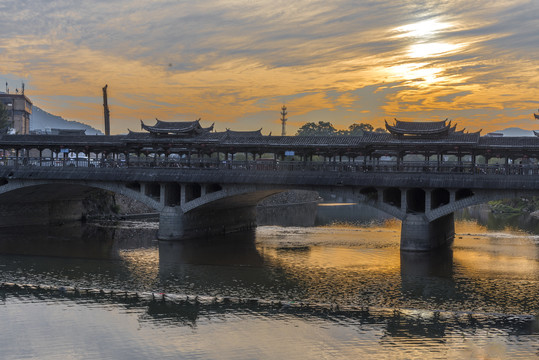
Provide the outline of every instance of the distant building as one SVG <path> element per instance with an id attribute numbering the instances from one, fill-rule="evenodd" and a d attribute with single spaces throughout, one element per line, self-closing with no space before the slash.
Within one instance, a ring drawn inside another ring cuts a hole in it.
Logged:
<path id="1" fill-rule="evenodd" d="M 30 134 L 30 116 L 32 113 L 32 103 L 26 95 L 22 94 L 8 94 L 0 94 L 0 101 L 6 106 L 8 113 L 8 117 L 10 124 L 10 128 L 14 129 L 16 134 Z"/>

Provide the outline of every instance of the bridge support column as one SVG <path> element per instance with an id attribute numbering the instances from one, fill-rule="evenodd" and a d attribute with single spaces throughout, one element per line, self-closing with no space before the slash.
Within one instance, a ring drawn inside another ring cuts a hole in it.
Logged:
<path id="1" fill-rule="evenodd" d="M 252 206 L 229 209 L 218 209 L 206 208 L 189 212 L 185 214 L 181 211 L 181 207 L 165 206 L 160 215 L 158 235 L 158 239 L 170 241 L 210 236 L 220 234 L 224 234 L 251 228 L 256 227 L 256 207 Z"/>
<path id="2" fill-rule="evenodd" d="M 183 223 L 184 219 L 183 214 L 180 207 L 165 206 L 161 212 L 159 217 L 159 221 L 158 240 L 177 240 L 181 239 L 184 235 L 184 225 Z"/>
<path id="3" fill-rule="evenodd" d="M 454 237 L 454 218 L 453 213 L 430 222 L 426 219 L 424 215 L 408 214 L 402 222 L 401 231 L 401 250 L 406 251 L 428 251 L 450 245 Z"/>
<path id="4" fill-rule="evenodd" d="M 408 205 L 407 204 L 407 189 L 400 189 L 401 193 L 401 211 L 406 212 L 407 210 Z"/>
<path id="5" fill-rule="evenodd" d="M 456 200 L 456 191 L 454 190 L 450 190 L 450 198 L 449 203 L 451 204 L 455 202 Z"/>
<path id="6" fill-rule="evenodd" d="M 432 208 L 432 191 L 431 189 L 427 189 L 426 191 L 425 189 L 425 211 L 430 211 Z"/>

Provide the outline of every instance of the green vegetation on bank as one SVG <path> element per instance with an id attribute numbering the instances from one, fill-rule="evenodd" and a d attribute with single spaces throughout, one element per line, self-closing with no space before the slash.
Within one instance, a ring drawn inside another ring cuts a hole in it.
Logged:
<path id="1" fill-rule="evenodd" d="M 531 213 L 535 211 L 539 210 L 539 197 L 533 197 L 529 198 L 522 198 L 491 201 L 488 204 L 492 212 L 497 213 L 520 213 L 527 212 Z"/>

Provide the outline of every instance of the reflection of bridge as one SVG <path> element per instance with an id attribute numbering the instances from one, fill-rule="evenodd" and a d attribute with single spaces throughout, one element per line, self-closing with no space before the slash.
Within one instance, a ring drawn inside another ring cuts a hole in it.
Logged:
<path id="1" fill-rule="evenodd" d="M 305 189 L 317 191 L 323 196 L 336 195 L 356 201 L 363 201 L 402 220 L 401 248 L 405 250 L 428 250 L 446 244 L 453 237 L 453 211 L 490 200 L 532 194 L 539 186 L 538 166 L 535 159 L 539 157 L 539 138 L 483 138 L 476 134 L 460 133 L 440 122 L 434 130 L 445 129 L 446 133 L 400 137 L 399 133 L 371 134 L 361 137 L 281 137 L 263 136 L 259 133 L 204 133 L 190 136 L 145 134 L 132 134 L 121 136 L 50 136 L 32 135 L 0 137 L 0 202 L 1 224 L 20 225 L 82 218 L 81 199 L 97 188 L 122 194 L 147 204 L 160 212 L 159 239 L 166 240 L 226 232 L 255 225 L 255 204 L 266 196 L 290 189 Z"/>

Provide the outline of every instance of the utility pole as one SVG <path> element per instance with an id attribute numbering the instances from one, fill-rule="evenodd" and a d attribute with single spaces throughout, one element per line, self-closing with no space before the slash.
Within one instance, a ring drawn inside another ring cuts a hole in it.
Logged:
<path id="1" fill-rule="evenodd" d="M 283 105 L 281 109 L 281 119 L 280 119 L 282 123 L 282 136 L 286 136 L 286 123 L 287 119 L 286 117 L 287 113 L 287 109 L 285 105 Z"/>
<path id="2" fill-rule="evenodd" d="M 105 135 L 110 135 L 110 114 L 108 106 L 107 95 L 107 89 L 108 85 L 105 85 L 102 90 L 103 90 L 103 97 L 104 115 L 105 131 Z"/>

